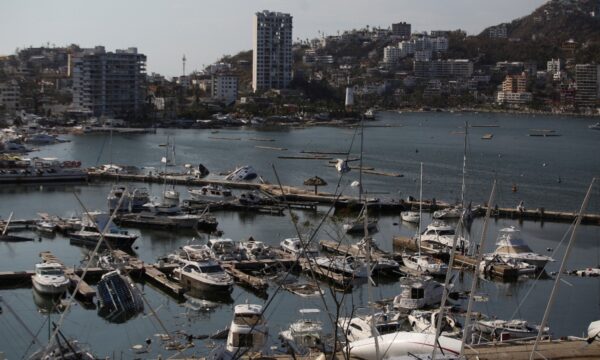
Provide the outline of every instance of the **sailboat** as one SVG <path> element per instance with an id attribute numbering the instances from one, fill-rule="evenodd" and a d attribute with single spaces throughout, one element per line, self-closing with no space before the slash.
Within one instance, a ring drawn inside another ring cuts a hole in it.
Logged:
<path id="1" fill-rule="evenodd" d="M 465 223 L 465 225 L 470 225 L 472 221 L 473 217 L 470 207 L 471 206 L 465 207 L 465 199 L 466 185 L 465 181 L 466 175 L 467 147 L 468 133 L 468 122 L 465 122 L 463 157 L 462 175 L 461 198 L 460 204 L 456 206 L 449 207 L 444 209 L 438 210 L 433 213 L 433 217 L 436 219 L 459 219 L 464 212 L 463 220 Z"/>
<path id="2" fill-rule="evenodd" d="M 368 218 L 366 212 L 366 205 L 368 201 L 365 196 L 365 203 L 359 215 L 356 219 L 349 221 L 343 224 L 343 228 L 346 233 L 350 234 L 357 233 L 361 233 L 366 236 L 365 231 L 372 233 L 378 231 L 377 225 L 378 221 L 374 218 Z M 359 191 L 359 203 L 363 201 L 363 186 L 362 182 L 363 162 L 363 153 L 364 131 L 364 127 L 361 120 L 361 133 L 360 154 L 359 177 L 358 183 Z"/>
<path id="3" fill-rule="evenodd" d="M 402 258 L 404 265 L 411 270 L 416 271 L 422 274 L 441 275 L 445 275 L 449 268 L 440 260 L 421 253 L 421 222 L 420 220 L 422 212 L 422 203 L 423 165 L 421 162 L 420 173 L 420 189 L 418 223 L 417 239 L 418 253 L 416 254 L 403 253 Z"/>

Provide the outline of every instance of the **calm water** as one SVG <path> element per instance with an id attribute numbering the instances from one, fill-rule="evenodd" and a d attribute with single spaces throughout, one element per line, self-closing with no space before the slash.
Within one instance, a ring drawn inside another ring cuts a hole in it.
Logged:
<path id="1" fill-rule="evenodd" d="M 495 128 L 470 128 L 468 145 L 467 198 L 477 204 L 487 200 L 493 179 L 498 179 L 497 203 L 501 206 L 514 206 L 522 199 L 529 208 L 577 211 L 592 177 L 600 173 L 600 132 L 587 130 L 590 119 L 482 114 L 401 114 L 383 113 L 376 123 L 394 126 L 365 128 L 364 163 L 378 170 L 405 174 L 402 178 L 364 175 L 365 189 L 382 197 L 404 197 L 418 194 L 419 163 L 424 162 L 424 196 L 453 201 L 460 197 L 463 150 L 463 124 L 498 124 Z M 107 135 L 72 136 L 70 142 L 42 148 L 36 155 L 81 160 L 85 166 L 107 163 L 111 157 L 115 163 L 159 168 L 167 135 L 176 140 L 177 163 L 205 164 L 214 174 L 247 164 L 252 164 L 263 178 L 276 183 L 273 166 L 284 184 L 301 186 L 304 179 L 317 174 L 330 184 L 321 190 L 333 192 L 339 179 L 337 173 L 323 161 L 277 159 L 281 155 L 298 155 L 301 150 L 331 152 L 347 151 L 353 141 L 352 154 L 359 155 L 359 138 L 353 129 L 320 127 L 316 128 L 258 131 L 249 129 L 225 130 L 213 133 L 209 130 L 163 130 L 156 134 L 114 136 L 111 145 Z M 155 339 L 149 356 L 174 354 L 161 349 L 154 335 L 163 332 L 154 318 L 147 314 L 118 325 L 109 323 L 97 315 L 95 310 L 88 310 L 77 304 L 66 318 L 64 332 L 92 345 L 95 355 L 133 358 L 137 356 L 129 349 L 149 337 Z M 17 218 L 32 218 L 40 211 L 64 216 L 81 212 L 75 193 L 89 209 L 105 209 L 110 184 L 95 183 L 87 185 L 0 186 L 0 215 L 5 219 L 12 210 Z M 551 280 L 525 280 L 512 283 L 481 281 L 479 292 L 489 295 L 489 303 L 476 303 L 476 310 L 502 318 L 523 318 L 533 322 L 540 322 L 552 284 Z M 589 323 L 600 317 L 600 279 L 565 277 L 549 323 L 554 335 L 581 335 Z M 194 335 L 208 334 L 226 326 L 231 319 L 233 304 L 247 301 L 261 303 L 265 301 L 244 288 L 236 287 L 230 299 L 223 299 L 217 310 L 189 318 L 185 306 L 146 284 L 143 291 L 169 330 L 182 329 Z M 288 215 L 282 217 L 220 212 L 215 214 L 226 237 L 238 240 L 254 237 L 274 246 L 283 238 L 296 235 Z M 67 239 L 59 237 L 21 244 L 0 243 L 0 271 L 32 269 L 40 251 L 51 250 L 67 264 L 78 264 L 88 251 L 70 245 Z M 509 220 L 499 220 L 491 223 L 486 248 L 491 251 L 498 229 L 512 225 L 519 227 L 533 249 L 542 254 L 553 248 L 555 258 L 560 259 L 568 236 L 569 224 L 525 222 L 520 224 Z M 195 234 L 133 230 L 140 234 L 135 251 L 142 260 L 150 262 L 187 243 Z M 320 299 L 302 299 L 286 292 L 279 292 L 267 310 L 272 337 L 298 317 L 296 309 L 313 307 L 325 309 Z M 0 290 L 0 295 L 41 339 L 47 339 L 46 316 L 39 313 L 31 289 Z M 567 267 L 571 269 L 598 265 L 600 261 L 600 227 L 582 226 Z M 11 360 L 27 354 L 30 337 L 8 311 L 0 314 L 0 348 Z M 392 251 L 391 238 L 395 235 L 413 235 L 416 228 L 399 223 L 399 216 L 385 216 L 380 219 L 380 231 L 375 237 L 382 248 Z M 387 281 L 373 290 L 374 299 L 394 297 L 398 291 L 398 283 Z M 346 296 L 346 306 L 366 304 L 366 285 L 362 285 Z M 338 223 L 328 220 L 317 238 L 329 238 L 340 231 Z M 326 209 L 322 207 L 317 214 L 298 212 L 301 222 L 318 223 Z M 352 170 L 340 183 L 346 194 L 357 194 L 349 185 L 359 175 Z M 559 137 L 529 137 L 530 129 L 554 129 Z M 199 340 L 187 355 L 206 354 L 211 343 Z M 600 212 L 600 192 L 597 185 L 590 203 L 590 211 Z M 470 288 L 470 274 L 466 274 L 455 281 L 458 288 Z M 470 232 L 479 241 L 481 222 L 477 221 Z M 255 146 L 284 147 L 287 151 L 264 150 Z M 149 190 L 158 196 L 163 186 L 149 185 Z M 480 140 L 483 133 L 494 133 L 493 140 Z M 211 137 L 237 138 L 241 141 L 210 139 Z M 273 142 L 258 142 L 251 138 L 270 138 Z M 552 272 L 560 265 L 556 262 L 547 267 Z M 513 184 L 518 185 L 518 193 L 510 191 Z M 181 188 L 182 198 L 186 197 L 185 189 Z M 357 238 L 344 238 L 353 243 Z"/>

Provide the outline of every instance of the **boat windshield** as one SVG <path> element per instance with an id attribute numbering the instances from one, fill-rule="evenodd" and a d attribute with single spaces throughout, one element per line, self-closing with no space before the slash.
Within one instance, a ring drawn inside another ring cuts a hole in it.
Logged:
<path id="1" fill-rule="evenodd" d="M 412 288 L 411 291 L 411 299 L 419 299 L 424 298 L 424 289 L 422 288 Z"/>
<path id="2" fill-rule="evenodd" d="M 40 271 L 40 275 L 55 276 L 61 276 L 63 275 L 63 271 L 61 269 L 55 268 L 49 268 L 45 269 L 41 269 Z"/>
<path id="3" fill-rule="evenodd" d="M 438 235 L 443 236 L 451 236 L 455 235 L 455 231 L 452 229 L 448 230 L 440 230 L 438 233 Z"/>
<path id="4" fill-rule="evenodd" d="M 205 273 L 219 273 L 223 272 L 223 270 L 221 266 L 219 265 L 205 265 L 200 267 L 200 272 Z"/>
<path id="5" fill-rule="evenodd" d="M 258 324 L 261 323 L 261 315 L 259 314 L 243 313 L 241 314 L 236 314 L 234 317 L 234 323 L 238 325 L 240 325 L 253 326 Z"/>

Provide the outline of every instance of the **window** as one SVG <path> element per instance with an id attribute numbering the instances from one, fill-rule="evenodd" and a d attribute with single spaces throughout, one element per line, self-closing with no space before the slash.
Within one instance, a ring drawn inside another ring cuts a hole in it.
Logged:
<path id="1" fill-rule="evenodd" d="M 250 332 L 250 334 L 238 334 L 237 338 L 233 345 L 236 347 L 252 347 L 253 345 L 253 336 Z"/>

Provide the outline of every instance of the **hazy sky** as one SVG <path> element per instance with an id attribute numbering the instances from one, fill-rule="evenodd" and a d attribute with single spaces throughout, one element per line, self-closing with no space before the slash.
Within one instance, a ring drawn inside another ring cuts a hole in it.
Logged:
<path id="1" fill-rule="evenodd" d="M 485 27 L 526 15 L 546 1 L 542 0 L 348 0 L 99 0 L 0 0 L 0 54 L 11 54 L 18 48 L 41 45 L 48 43 L 59 46 L 75 43 L 85 47 L 104 45 L 109 50 L 134 46 L 147 56 L 147 72 L 157 72 L 170 76 L 182 74 L 181 58 L 184 53 L 187 58 L 186 72 L 208 65 L 225 54 L 232 54 L 252 48 L 252 15 L 264 9 L 292 13 L 295 39 L 317 37 L 317 30 L 334 35 L 336 31 L 364 27 L 365 25 L 387 27 L 394 22 L 405 21 L 412 24 L 413 31 L 461 28 L 471 34 L 479 33 Z"/>

